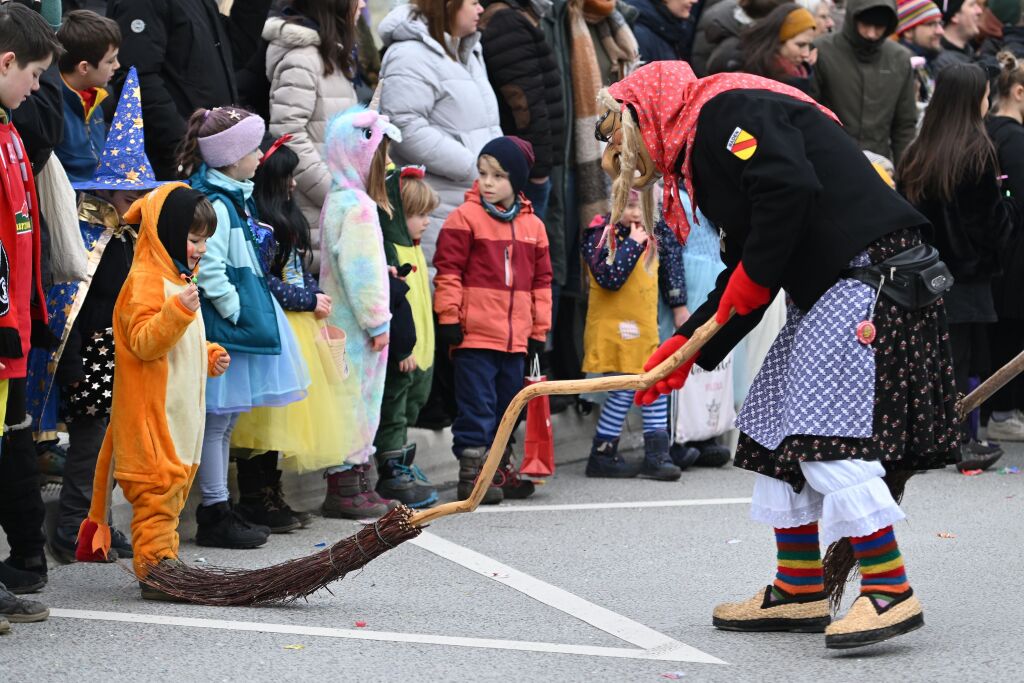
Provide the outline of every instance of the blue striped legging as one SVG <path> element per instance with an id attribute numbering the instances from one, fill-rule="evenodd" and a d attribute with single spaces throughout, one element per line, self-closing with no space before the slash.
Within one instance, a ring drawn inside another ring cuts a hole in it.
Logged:
<path id="1" fill-rule="evenodd" d="M 628 413 L 633 405 L 635 392 L 631 390 L 621 390 L 608 393 L 601 411 L 596 432 L 596 438 L 610 440 L 620 437 Z M 658 431 L 667 431 L 668 421 L 668 395 L 661 395 L 654 403 L 642 407 L 643 425 L 645 434 Z"/>

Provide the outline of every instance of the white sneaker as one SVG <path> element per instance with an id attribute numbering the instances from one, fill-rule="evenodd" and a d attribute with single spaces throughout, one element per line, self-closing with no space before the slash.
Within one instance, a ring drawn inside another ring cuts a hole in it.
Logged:
<path id="1" fill-rule="evenodd" d="M 987 428 L 987 438 L 997 441 L 1024 441 L 1024 418 L 1019 411 L 1014 411 L 1008 419 L 1000 421 L 990 418 Z"/>

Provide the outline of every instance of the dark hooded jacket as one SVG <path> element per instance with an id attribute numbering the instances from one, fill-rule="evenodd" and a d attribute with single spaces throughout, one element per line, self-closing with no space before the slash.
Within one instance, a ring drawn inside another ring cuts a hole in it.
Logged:
<path id="1" fill-rule="evenodd" d="M 715 5 L 704 7 L 697 25 L 690 63 L 696 75 L 700 77 L 708 75 L 709 63 L 713 54 L 726 42 L 725 50 L 734 49 L 738 44 L 738 35 L 745 26 L 738 18 L 738 5 L 736 0 L 719 0 Z"/>
<path id="2" fill-rule="evenodd" d="M 118 23 L 122 36 L 119 58 L 122 65 L 114 79 L 111 106 L 116 102 L 130 66 L 136 66 L 142 91 L 143 112 L 146 128 L 146 151 L 158 179 L 177 178 L 175 151 L 186 130 L 187 119 L 196 109 L 230 105 L 238 100 L 235 78 L 235 64 L 242 65 L 257 48 L 259 37 L 272 0 L 249 0 L 233 4 L 230 16 L 222 16 L 214 0 L 109 0 L 106 15 Z"/>
<path id="3" fill-rule="evenodd" d="M 657 61 L 687 59 L 687 51 L 693 32 L 693 24 L 691 20 L 677 18 L 669 12 L 662 0 L 629 0 L 629 4 L 638 11 L 638 17 L 632 28 L 638 43 L 641 60 L 645 63 Z"/>
<path id="4" fill-rule="evenodd" d="M 916 134 L 916 86 L 909 53 L 905 48 L 888 38 L 895 30 L 897 19 L 894 0 L 850 0 L 842 31 L 822 37 L 817 43 L 818 57 L 815 67 L 815 83 L 819 101 L 837 114 L 849 134 L 856 139 L 861 148 L 884 156 L 896 162 Z M 891 18 L 884 38 L 872 43 L 861 38 L 856 27 L 856 17 L 868 9 L 883 7 L 891 11 Z"/>
<path id="5" fill-rule="evenodd" d="M 987 131 L 996 149 L 1001 173 L 1005 175 L 1000 189 L 1016 203 L 1018 221 L 1024 214 L 1024 126 L 1013 119 L 1003 116 L 991 116 L 986 122 Z M 1024 232 L 1019 222 L 1004 248 L 999 251 L 1002 276 L 993 280 L 993 294 L 996 312 L 1000 320 L 1008 318 L 1024 321 L 1024 297 L 1019 296 L 1024 289 Z"/>
<path id="6" fill-rule="evenodd" d="M 522 4 L 516 0 L 486 2 L 487 8 L 480 20 L 481 41 L 488 77 L 497 97 L 502 132 L 521 137 L 533 145 L 536 161 L 531 172 L 532 177 L 538 178 L 550 175 L 552 167 L 558 165 L 564 153 L 565 113 L 561 73 L 553 50 L 545 39 L 539 20 L 528 8 L 528 3 Z"/>

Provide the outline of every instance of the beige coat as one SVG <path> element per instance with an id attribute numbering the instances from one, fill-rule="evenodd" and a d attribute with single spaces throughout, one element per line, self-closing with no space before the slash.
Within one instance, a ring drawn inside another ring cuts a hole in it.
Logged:
<path id="1" fill-rule="evenodd" d="M 269 130 L 275 137 L 290 133 L 293 137 L 287 145 L 300 157 L 295 176 L 297 186 L 297 202 L 310 225 L 313 255 L 319 254 L 320 235 L 319 222 L 321 210 L 331 186 L 331 177 L 324 155 L 325 132 L 329 118 L 358 103 L 353 85 L 345 75 L 336 70 L 330 75 L 324 75 L 324 64 L 318 49 L 321 40 L 315 30 L 274 16 L 266 22 L 262 36 L 268 42 L 266 70 L 271 85 Z M 313 271 L 318 272 L 318 258 L 313 265 Z"/>

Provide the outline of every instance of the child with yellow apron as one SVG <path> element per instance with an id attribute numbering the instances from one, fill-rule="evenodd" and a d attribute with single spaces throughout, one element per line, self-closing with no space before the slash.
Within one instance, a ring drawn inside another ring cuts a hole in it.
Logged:
<path id="1" fill-rule="evenodd" d="M 607 227 L 609 217 L 597 217 L 584 234 L 581 249 L 588 269 L 589 299 L 584 341 L 583 371 L 594 374 L 634 374 L 643 372 L 644 363 L 659 343 L 658 318 L 659 295 L 663 294 L 676 319 L 686 316 L 686 295 L 681 245 L 667 229 L 657 229 L 655 239 L 651 240 L 642 226 L 638 196 L 632 196 L 619 224 Z M 586 470 L 587 477 L 630 478 L 638 475 L 664 481 L 675 481 L 681 477 L 681 469 L 671 460 L 668 427 L 668 396 L 663 396 L 643 410 L 645 455 L 641 463 L 628 462 L 618 454 L 619 438 L 628 413 L 633 404 L 634 391 L 611 391 L 605 397 Z"/>

